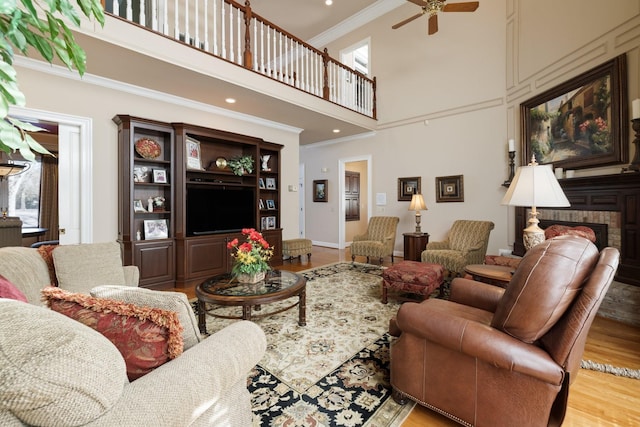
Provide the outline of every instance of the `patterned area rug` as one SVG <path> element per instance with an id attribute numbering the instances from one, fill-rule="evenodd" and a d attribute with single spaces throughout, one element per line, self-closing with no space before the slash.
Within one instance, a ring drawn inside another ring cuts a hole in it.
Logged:
<path id="1" fill-rule="evenodd" d="M 249 378 L 249 389 L 251 393 L 255 427 L 304 426 L 349 426 L 387 427 L 400 425 L 414 405 L 410 403 L 402 407 L 393 401 L 389 381 L 389 345 L 392 338 L 387 334 L 389 319 L 397 313 L 399 305 L 392 300 L 385 306 L 380 302 L 381 268 L 373 265 L 346 262 L 334 264 L 300 273 L 307 278 L 307 326 L 299 327 L 297 308 L 255 320 L 266 332 L 268 345 L 266 354 Z M 208 316 L 206 329 L 211 333 L 221 329 L 233 321 Z M 262 310 L 268 313 L 291 304 L 292 299 L 263 306 Z M 226 314 L 239 315 L 240 309 L 231 306 Z"/>

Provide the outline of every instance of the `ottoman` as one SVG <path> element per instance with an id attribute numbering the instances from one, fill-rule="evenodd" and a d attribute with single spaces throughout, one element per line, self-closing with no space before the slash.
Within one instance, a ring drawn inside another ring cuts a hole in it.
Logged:
<path id="1" fill-rule="evenodd" d="M 417 261 L 402 261 L 384 270 L 382 274 L 383 279 L 382 288 L 382 303 L 387 304 L 387 299 L 388 289 L 419 295 L 423 299 L 427 299 L 435 290 L 441 286 L 444 280 L 444 267 L 439 264 L 419 262 Z"/>
<path id="2" fill-rule="evenodd" d="M 295 257 L 300 258 L 303 253 L 307 255 L 310 260 L 311 255 L 312 241 L 309 239 L 298 238 L 300 239 L 295 239 L 285 240 L 282 242 L 283 252 L 283 256 L 285 260 L 289 260 Z"/>

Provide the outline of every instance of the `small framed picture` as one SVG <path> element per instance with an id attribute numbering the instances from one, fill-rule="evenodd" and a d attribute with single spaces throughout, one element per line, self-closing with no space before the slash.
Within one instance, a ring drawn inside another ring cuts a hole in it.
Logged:
<path id="1" fill-rule="evenodd" d="M 133 171 L 133 181 L 136 182 L 143 183 L 147 183 L 151 182 L 151 177 L 149 168 L 145 166 L 134 166 Z"/>
<path id="2" fill-rule="evenodd" d="M 406 178 L 398 178 L 398 201 L 411 201 L 413 194 L 421 193 L 421 177 L 408 177 Z"/>
<path id="3" fill-rule="evenodd" d="M 463 175 L 457 175 L 455 176 L 436 177 L 436 203 L 445 202 L 464 202 Z"/>
<path id="4" fill-rule="evenodd" d="M 259 199 L 259 209 L 263 210 L 264 208 L 265 210 L 265 205 L 263 199 Z"/>
<path id="5" fill-rule="evenodd" d="M 265 189 L 266 187 L 265 182 L 263 178 L 259 178 L 259 188 L 261 189 Z"/>
<path id="6" fill-rule="evenodd" d="M 166 219 L 156 219 L 152 220 L 144 220 L 144 236 L 145 240 L 161 239 L 168 238 L 168 225 Z"/>
<path id="7" fill-rule="evenodd" d="M 266 188 L 269 189 L 276 189 L 276 182 L 275 178 L 271 177 L 267 177 L 269 178 L 266 178 Z"/>
<path id="8" fill-rule="evenodd" d="M 327 196 L 327 192 L 328 180 L 313 180 L 313 202 L 327 202 L 328 198 Z"/>
<path id="9" fill-rule="evenodd" d="M 153 169 L 153 182 L 156 183 L 167 183 L 167 175 L 166 170 L 162 169 Z"/>
<path id="10" fill-rule="evenodd" d="M 201 157 L 201 149 L 200 142 L 187 136 L 186 141 L 186 149 L 187 169 L 196 170 L 203 170 L 202 166 Z"/>
<path id="11" fill-rule="evenodd" d="M 270 217 L 266 217 L 266 229 L 275 229 L 276 227 L 276 217 L 274 216 L 268 216 Z"/>
<path id="12" fill-rule="evenodd" d="M 261 230 L 266 230 L 267 228 L 267 217 L 261 217 Z"/>
<path id="13" fill-rule="evenodd" d="M 276 209 L 275 205 L 275 201 L 271 199 L 266 199 L 267 209 L 271 210 Z"/>
<path id="14" fill-rule="evenodd" d="M 134 200 L 133 206 L 134 208 L 134 212 L 140 213 L 147 212 L 142 202 L 142 200 Z"/>

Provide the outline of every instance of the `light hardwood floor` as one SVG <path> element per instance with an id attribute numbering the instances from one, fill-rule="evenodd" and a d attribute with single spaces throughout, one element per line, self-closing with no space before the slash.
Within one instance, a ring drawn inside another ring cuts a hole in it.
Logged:
<path id="1" fill-rule="evenodd" d="M 570 389 L 569 405 L 563 426 L 576 427 L 597 426 L 601 427 L 612 426 L 630 427 L 640 426 L 640 380 L 621 377 L 582 369 Z M 583 358 L 596 362 L 634 369 L 640 369 L 640 328 L 634 327 L 609 319 L 597 317 L 590 331 Z M 300 271 L 336 262 L 351 260 L 348 251 L 314 246 L 311 261 L 304 256 L 299 260 L 287 261 L 275 268 L 293 271 Z M 454 422 L 430 410 L 418 405 L 404 422 L 401 427 L 448 426 L 458 426 Z M 187 293 L 189 297 L 195 297 L 193 289 L 176 289 Z M 388 257 L 382 264 L 387 266 L 392 265 Z M 365 258 L 357 258 L 356 261 L 364 262 Z"/>

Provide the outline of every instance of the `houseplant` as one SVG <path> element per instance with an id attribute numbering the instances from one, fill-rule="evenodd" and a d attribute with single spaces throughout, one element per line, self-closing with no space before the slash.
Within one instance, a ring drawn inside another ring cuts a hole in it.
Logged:
<path id="1" fill-rule="evenodd" d="M 254 161 L 251 155 L 245 156 L 240 156 L 230 159 L 227 163 L 235 175 L 241 176 L 247 173 L 252 173 L 254 165 Z"/>
<path id="2" fill-rule="evenodd" d="M 232 268 L 232 275 L 241 283 L 256 283 L 264 279 L 266 273 L 270 268 L 268 262 L 273 255 L 273 249 L 263 237 L 261 233 L 252 228 L 247 229 L 243 229 L 242 233 L 245 237 L 245 241 L 241 244 L 238 239 L 234 239 L 227 244 L 227 248 L 231 250 L 231 254 L 234 259 L 234 264 Z"/>
<path id="3" fill-rule="evenodd" d="M 81 76 L 86 71 L 86 55 L 83 49 L 77 44 L 71 31 L 65 21 L 69 21 L 78 28 L 81 23 L 81 18 L 76 9 L 68 0 L 45 1 L 37 0 L 7 0 L 0 3 L 0 150 L 8 154 L 18 150 L 24 159 L 30 161 L 36 160 L 33 151 L 41 153 L 51 154 L 26 132 L 43 130 L 40 128 L 8 116 L 10 106 L 25 106 L 25 97 L 18 87 L 15 70 L 13 65 L 14 47 L 22 53 L 26 56 L 31 46 L 47 61 L 51 64 L 56 56 L 70 69 L 75 68 Z M 99 0 L 76 0 L 80 10 L 87 18 L 95 18 L 103 27 L 104 23 L 103 9 Z"/>

